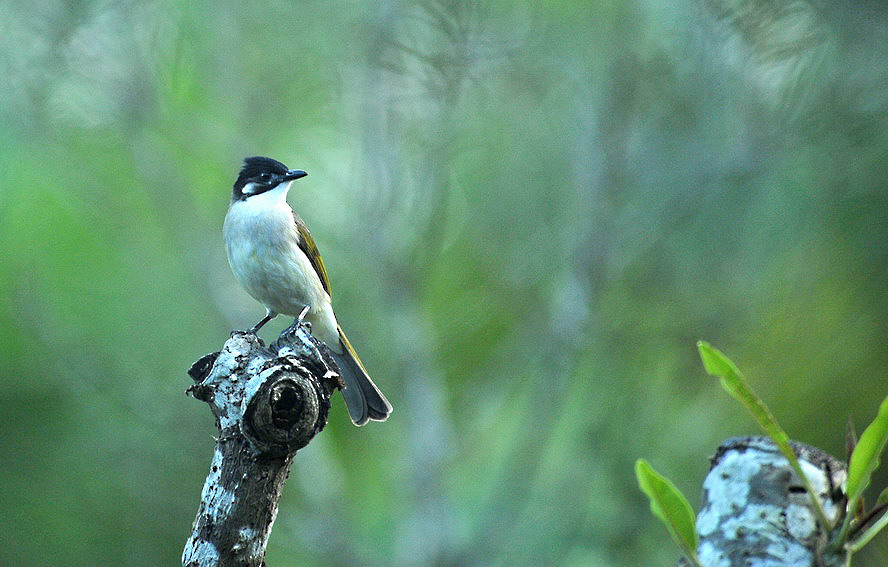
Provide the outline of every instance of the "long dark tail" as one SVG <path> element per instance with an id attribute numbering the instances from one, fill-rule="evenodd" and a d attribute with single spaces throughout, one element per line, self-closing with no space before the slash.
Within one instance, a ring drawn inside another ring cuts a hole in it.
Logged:
<path id="1" fill-rule="evenodd" d="M 331 352 L 337 364 L 346 387 L 342 392 L 345 401 L 352 421 L 356 425 L 360 426 L 366 424 L 368 420 L 385 421 L 392 411 L 392 406 L 386 398 L 369 377 L 356 353 L 341 328 L 338 328 L 343 354 Z"/>

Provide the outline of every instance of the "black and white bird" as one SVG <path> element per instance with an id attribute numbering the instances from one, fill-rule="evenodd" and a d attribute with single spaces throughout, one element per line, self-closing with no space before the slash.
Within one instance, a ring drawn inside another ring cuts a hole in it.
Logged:
<path id="1" fill-rule="evenodd" d="M 254 333 L 276 315 L 282 314 L 304 319 L 310 323 L 313 336 L 327 345 L 337 364 L 346 387 L 342 392 L 352 421 L 357 425 L 363 425 L 369 420 L 385 421 L 393 407 L 370 378 L 356 353 L 338 324 L 331 304 L 330 285 L 325 267 L 313 238 L 300 217 L 287 203 L 286 198 L 292 182 L 307 175 L 304 171 L 289 169 L 283 164 L 269 157 L 247 157 L 233 186 L 232 200 L 224 223 L 223 234 L 230 266 L 236 278 L 250 295 L 266 307 L 267 313 L 250 331 Z"/>

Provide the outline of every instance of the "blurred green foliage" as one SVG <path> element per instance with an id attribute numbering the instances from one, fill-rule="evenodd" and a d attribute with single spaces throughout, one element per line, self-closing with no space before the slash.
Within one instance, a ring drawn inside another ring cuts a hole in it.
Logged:
<path id="1" fill-rule="evenodd" d="M 868 424 L 885 392 L 888 261 L 888 31 L 882 2 L 696 0 L 688 2 L 232 2 L 7 0 L 0 3 L 0 352 L 2 359 L 0 565 L 169 565 L 177 563 L 192 521 L 212 451 L 213 422 L 206 407 L 184 396 L 190 362 L 220 347 L 232 328 L 249 328 L 264 312 L 232 280 L 221 245 L 221 224 L 241 158 L 265 154 L 310 172 L 289 198 L 310 226 L 330 272 L 338 317 L 396 411 L 388 422 L 355 429 L 338 403 L 327 430 L 297 457 L 268 550 L 268 565 L 671 565 L 677 555 L 635 484 L 633 462 L 644 455 L 694 499 L 707 470 L 707 458 L 726 437 L 756 432 L 744 413 L 704 374 L 693 344 L 702 337 L 727 349 L 795 438 L 842 456 L 845 420 Z M 883 535 L 857 564 L 888 564 L 888 546 Z M 290 321 L 276 320 L 263 333 L 269 339 Z M 886 486 L 884 469 L 872 484 Z"/>

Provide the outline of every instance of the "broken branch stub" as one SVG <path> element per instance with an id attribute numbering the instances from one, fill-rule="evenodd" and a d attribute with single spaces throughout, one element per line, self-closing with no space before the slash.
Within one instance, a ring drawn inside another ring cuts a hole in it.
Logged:
<path id="1" fill-rule="evenodd" d="M 306 445 L 326 424 L 331 394 L 339 384 L 338 377 L 307 329 L 301 326 L 286 332 L 267 348 L 256 335 L 235 331 L 219 353 L 209 354 L 196 361 L 189 372 L 195 383 L 189 390 L 190 394 L 208 404 L 216 419 L 219 434 L 210 471 L 203 489 L 199 510 L 183 555 L 183 566 L 261 565 L 283 487 L 295 452 Z"/>

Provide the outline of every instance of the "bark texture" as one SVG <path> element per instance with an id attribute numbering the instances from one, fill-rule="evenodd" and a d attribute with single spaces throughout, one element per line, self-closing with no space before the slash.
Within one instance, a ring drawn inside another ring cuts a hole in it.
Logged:
<path id="1" fill-rule="evenodd" d="M 306 445 L 326 424 L 331 394 L 339 384 L 338 377 L 306 327 L 286 330 L 275 343 L 267 347 L 254 335 L 235 331 L 220 352 L 207 355 L 195 362 L 189 373 L 196 383 L 188 391 L 193 397 L 208 403 L 215 417 L 219 432 L 209 474 L 206 479 L 192 533 L 185 547 L 182 562 L 187 567 L 261 566 L 277 510 L 280 495 L 295 452 Z"/>
<path id="2" fill-rule="evenodd" d="M 828 550 L 829 533 L 818 522 L 805 488 L 793 469 L 771 440 L 765 437 L 733 438 L 722 444 L 712 461 L 712 467 L 704 482 L 702 505 L 695 524 L 700 538 L 697 554 L 704 567 L 828 567 L 841 564 L 843 558 Z M 847 475 L 846 464 L 815 448 L 797 443 L 791 444 L 823 507 L 829 521 L 835 523 L 846 506 L 842 488 Z"/>

